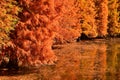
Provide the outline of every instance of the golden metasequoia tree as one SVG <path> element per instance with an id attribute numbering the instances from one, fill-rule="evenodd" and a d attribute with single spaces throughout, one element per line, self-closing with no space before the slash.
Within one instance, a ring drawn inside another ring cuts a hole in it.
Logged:
<path id="1" fill-rule="evenodd" d="M 79 22 L 80 24 L 82 29 L 82 33 L 86 35 L 87 37 L 92 38 L 97 37 L 98 33 L 97 32 L 97 28 L 95 19 L 96 15 L 95 6 L 96 8 L 94 0 L 79 0 L 79 11 L 78 11 L 80 15 L 80 16 L 79 20 L 80 18 Z"/>
<path id="2" fill-rule="evenodd" d="M 15 31 L 14 32 L 14 37 L 12 34 L 13 44 L 14 44 L 13 47 L 14 54 L 17 56 L 18 64 L 19 65 L 24 65 L 24 66 L 28 65 L 32 65 L 47 64 L 53 64 L 55 60 L 56 62 L 56 57 L 53 52 L 51 48 L 53 41 L 54 35 L 55 37 L 55 32 L 57 29 L 57 25 L 58 25 L 56 21 L 59 19 L 59 10 L 57 13 L 57 9 L 59 9 L 59 6 L 55 6 L 55 0 L 22 0 L 18 0 L 23 9 L 23 10 L 19 15 L 19 16 L 21 20 L 16 27 Z M 15 58 L 11 59 L 14 60 L 14 59 Z M 11 56 L 12 58 L 12 55 Z"/>
<path id="3" fill-rule="evenodd" d="M 17 23 L 19 19 L 18 18 L 18 14 L 20 10 L 21 12 L 21 10 L 18 5 L 18 3 L 14 0 L 0 0 L 0 65 L 4 62 L 8 61 L 9 54 L 8 54 L 6 50 L 6 55 L 3 51 L 3 49 L 7 48 L 6 47 L 11 45 L 10 41 L 11 42 L 10 34 L 13 29 L 14 31 L 15 26 Z"/>
<path id="4" fill-rule="evenodd" d="M 109 27 L 108 31 L 111 36 L 116 36 L 120 34 L 120 17 L 119 19 L 120 15 L 120 5 L 119 7 L 120 1 L 118 0 L 109 0 L 109 4 L 108 5 L 109 9 L 109 13 L 108 20 L 109 20 L 108 27 Z"/>
<path id="5" fill-rule="evenodd" d="M 99 37 L 102 37 L 107 35 L 107 31 L 108 27 L 107 28 L 108 20 L 108 0 L 95 0 L 96 12 L 96 19 L 95 17 L 96 21 L 96 22 L 98 34 Z"/>
<path id="6" fill-rule="evenodd" d="M 81 34 L 81 28 L 79 22 L 79 16 L 80 14 L 78 12 L 78 8 L 79 10 L 78 5 L 78 1 L 74 0 L 66 0 L 62 1 L 63 0 L 59 1 L 55 1 L 58 3 L 55 5 L 63 5 L 60 7 L 61 11 L 60 19 L 58 21 L 59 25 L 58 28 L 59 30 L 55 33 L 57 33 L 54 39 L 54 43 L 56 44 L 61 43 L 72 42 L 76 40 Z"/>
<path id="7" fill-rule="evenodd" d="M 55 0 L 36 0 L 32 1 L 28 0 L 19 0 L 19 2 L 23 8 L 22 14 L 21 12 L 19 16 L 21 19 L 21 20 L 17 26 L 16 29 L 15 33 L 16 33 L 15 37 L 13 38 L 13 42 L 15 45 L 15 52 L 17 56 L 18 62 L 20 65 L 24 64 L 24 65 L 28 64 L 32 65 L 43 64 L 52 64 L 55 60 L 56 62 L 56 57 L 53 52 L 51 48 L 53 44 L 53 40 L 55 44 L 60 42 L 60 43 L 73 41 L 73 40 L 77 39 L 80 35 L 80 27 L 78 23 L 79 19 L 77 17 L 77 13 L 75 10 L 75 0 L 70 0 L 72 1 L 67 0 L 63 1 Z"/>
<path id="8" fill-rule="evenodd" d="M 17 15 L 20 10 L 21 9 L 17 6 L 17 2 L 14 0 L 5 1 L 7 0 L 1 0 L 0 3 L 0 48 L 8 43 L 10 39 L 9 34 L 11 30 L 14 30 L 15 25 L 18 21 Z"/>

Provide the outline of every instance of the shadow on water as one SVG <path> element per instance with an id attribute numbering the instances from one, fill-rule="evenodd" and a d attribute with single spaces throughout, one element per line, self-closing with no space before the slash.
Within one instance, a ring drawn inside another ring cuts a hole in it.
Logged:
<path id="1" fill-rule="evenodd" d="M 54 46 L 55 47 L 54 51 L 58 57 L 58 62 L 54 65 L 49 66 L 45 65 L 41 66 L 39 69 L 35 69 L 31 70 L 26 68 L 22 68 L 17 71 L 11 71 L 3 70 L 8 72 L 6 74 L 0 70 L 0 77 L 3 74 L 7 76 L 18 76 L 23 75 L 19 78 L 21 79 L 28 80 L 23 77 L 24 76 L 29 75 L 27 76 L 32 76 L 30 75 L 29 74 L 33 74 L 32 77 L 30 79 L 33 80 L 32 78 L 33 76 L 35 80 L 120 80 L 120 39 L 110 39 L 106 40 L 100 39 L 94 39 L 96 40 L 86 41 L 81 41 L 77 43 L 73 43 Z M 18 78 L 14 80 L 19 80 Z M 6 78 L 5 80 L 7 80 Z M 11 74 L 13 75 L 10 75 Z"/>

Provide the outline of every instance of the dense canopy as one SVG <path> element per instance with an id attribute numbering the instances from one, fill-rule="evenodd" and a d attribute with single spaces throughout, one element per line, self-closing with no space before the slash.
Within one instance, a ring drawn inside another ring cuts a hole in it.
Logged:
<path id="1" fill-rule="evenodd" d="M 57 59 L 52 49 L 52 45 L 57 44 L 69 43 L 75 41 L 83 35 L 83 34 L 89 38 L 94 38 L 101 37 L 101 38 L 109 36 L 120 36 L 120 0 L 1 0 L 0 3 L 0 64 L 2 65 L 4 61 L 7 64 L 13 64 L 12 66 L 16 64 L 19 66 L 33 65 L 46 64 L 53 64 Z"/>

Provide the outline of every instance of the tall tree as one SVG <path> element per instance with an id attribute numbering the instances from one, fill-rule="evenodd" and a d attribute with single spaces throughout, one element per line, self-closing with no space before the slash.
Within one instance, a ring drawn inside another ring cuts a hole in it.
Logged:
<path id="1" fill-rule="evenodd" d="M 80 36 L 81 32 L 81 27 L 79 23 L 79 19 L 78 8 L 78 4 L 77 6 L 78 2 L 75 0 L 65 0 L 60 2 L 62 2 L 62 7 L 60 7 L 61 11 L 60 19 L 58 20 L 59 24 L 58 29 L 60 29 L 56 32 L 57 34 L 55 38 L 55 43 L 60 43 L 73 42 L 74 41 Z"/>
<path id="2" fill-rule="evenodd" d="M 98 36 L 101 37 L 106 36 L 107 35 L 107 31 L 108 27 L 107 28 L 108 20 L 108 0 L 95 0 L 96 8 L 97 13 L 96 14 L 96 20 L 97 26 Z"/>
<path id="3" fill-rule="evenodd" d="M 56 22 L 58 18 L 58 14 L 55 9 L 55 5 L 54 0 L 32 0 L 34 1 L 28 0 L 18 0 L 20 4 L 23 8 L 22 14 L 21 12 L 19 15 L 19 16 L 21 20 L 18 24 L 15 30 L 15 36 L 13 38 L 14 47 L 13 49 L 15 54 L 16 54 L 19 66 L 20 65 L 24 65 L 23 66 L 27 65 L 31 65 L 48 64 L 53 64 L 54 61 L 56 61 L 56 55 L 55 57 L 54 53 L 51 48 L 53 43 L 53 39 L 55 35 L 55 32 L 57 29 L 56 25 L 57 26 Z"/>
<path id="4" fill-rule="evenodd" d="M 118 36 L 116 35 L 120 34 L 120 17 L 119 19 L 120 14 L 119 11 L 120 13 L 119 6 L 120 1 L 118 0 L 109 0 L 109 5 L 108 3 L 109 9 L 109 14 L 108 21 L 109 19 L 108 27 L 109 27 L 108 31 L 111 36 Z"/>
<path id="5" fill-rule="evenodd" d="M 3 45 L 5 45 L 7 42 L 8 44 L 8 42 L 10 39 L 9 34 L 11 30 L 14 30 L 15 25 L 18 21 L 18 19 L 16 15 L 18 14 L 18 12 L 20 9 L 17 5 L 16 1 L 14 0 L 5 1 L 7 0 L 1 0 L 0 3 L 0 26 L 1 24 L 0 29 L 0 46 Z"/>
<path id="6" fill-rule="evenodd" d="M 96 17 L 95 5 L 94 0 L 80 0 L 82 1 L 79 0 L 79 14 L 81 15 L 80 18 L 80 24 L 82 29 L 82 33 L 86 35 L 87 37 L 92 38 L 97 37 L 98 33 L 97 32 L 97 27 L 95 23 L 95 15 Z"/>
<path id="7" fill-rule="evenodd" d="M 7 54 L 3 53 L 3 49 L 6 49 L 4 48 L 11 45 L 10 42 L 11 41 L 10 34 L 12 30 L 14 30 L 16 23 L 17 25 L 18 20 L 19 20 L 17 16 L 19 11 L 21 11 L 21 10 L 18 6 L 17 2 L 14 0 L 0 0 L 0 65 L 2 62 L 2 60 L 3 62 L 6 56 L 8 59 L 9 54 L 5 53 Z"/>

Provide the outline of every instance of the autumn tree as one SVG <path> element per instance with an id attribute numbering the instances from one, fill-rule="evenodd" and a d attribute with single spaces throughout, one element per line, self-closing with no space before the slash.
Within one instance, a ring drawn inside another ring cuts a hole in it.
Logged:
<path id="1" fill-rule="evenodd" d="M 79 22 L 78 5 L 77 7 L 78 3 L 78 1 L 74 0 L 66 0 L 62 1 L 63 0 L 59 1 L 54 1 L 57 3 L 55 4 L 61 6 L 59 9 L 61 10 L 60 15 L 60 17 L 58 21 L 59 25 L 58 26 L 58 31 L 55 33 L 57 33 L 54 39 L 54 43 L 56 44 L 63 43 L 67 43 L 71 42 L 76 41 L 77 38 L 80 37 L 81 33 L 81 28 Z"/>
<path id="2" fill-rule="evenodd" d="M 18 65 L 21 66 L 32 65 L 36 66 L 42 64 L 53 64 L 56 60 L 56 56 L 55 56 L 53 51 L 52 50 L 53 39 L 55 35 L 55 31 L 57 30 L 57 25 L 58 25 L 56 21 L 59 19 L 59 11 L 57 11 L 57 9 L 59 10 L 59 6 L 56 6 L 55 4 L 55 0 L 32 0 L 34 1 L 28 0 L 18 0 L 23 9 L 23 10 L 19 15 L 19 17 L 21 20 L 18 24 L 14 32 L 14 36 L 12 37 L 14 46 L 13 46 L 12 50 L 16 56 L 18 61 Z M 14 60 L 14 59 L 15 58 L 11 59 Z"/>
<path id="3" fill-rule="evenodd" d="M 0 46 L 5 45 L 6 45 L 6 42 L 7 44 L 10 39 L 9 34 L 11 30 L 14 30 L 15 25 L 18 21 L 18 19 L 16 15 L 19 13 L 17 12 L 21 10 L 20 9 L 17 5 L 17 2 L 14 0 L 5 1 L 7 0 L 1 0 L 0 3 L 0 26 L 1 24 L 0 29 Z"/>
<path id="4" fill-rule="evenodd" d="M 98 36 L 101 37 L 108 35 L 107 34 L 108 25 L 107 27 L 108 21 L 108 0 L 95 0 L 96 12 L 96 20 L 97 26 Z"/>
<path id="5" fill-rule="evenodd" d="M 109 13 L 108 20 L 109 20 L 108 27 L 109 27 L 108 31 L 111 36 L 116 36 L 120 34 L 120 17 L 119 19 L 120 15 L 119 11 L 120 12 L 119 8 L 120 6 L 119 7 L 120 1 L 118 0 L 109 0 L 109 4 L 108 5 L 109 9 Z"/>
<path id="6" fill-rule="evenodd" d="M 7 59 L 9 54 L 7 54 L 3 53 L 3 49 L 5 49 L 5 47 L 12 45 L 10 44 L 11 40 L 10 35 L 11 31 L 14 30 L 16 23 L 17 25 L 18 20 L 19 20 L 17 16 L 19 11 L 21 11 L 21 10 L 18 6 L 16 1 L 14 0 L 1 0 L 0 3 L 0 66 L 1 64 L 4 60 L 6 57 Z"/>
<path id="7" fill-rule="evenodd" d="M 94 0 L 83 0 L 81 1 L 79 0 L 79 12 L 80 18 L 78 19 L 80 19 L 79 23 L 80 23 L 82 29 L 82 33 L 84 34 L 89 38 L 93 38 L 97 37 L 98 33 L 97 32 L 97 27 L 95 21 L 96 21 L 95 18 L 96 15 L 95 6 L 96 8 Z"/>

